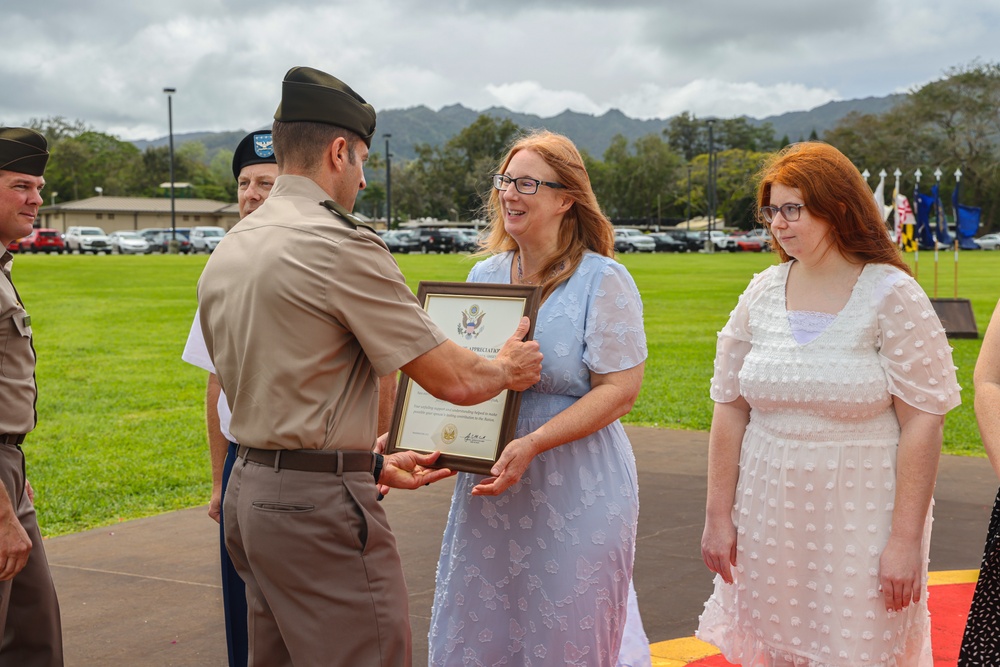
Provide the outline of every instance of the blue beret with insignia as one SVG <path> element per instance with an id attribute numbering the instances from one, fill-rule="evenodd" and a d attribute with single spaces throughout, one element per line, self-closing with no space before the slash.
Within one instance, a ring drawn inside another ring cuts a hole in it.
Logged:
<path id="1" fill-rule="evenodd" d="M 260 130 L 249 134 L 240 142 L 234 154 L 233 161 L 233 170 L 234 178 L 239 179 L 239 175 L 243 168 L 250 165 L 265 163 L 276 163 L 273 147 L 271 130 Z"/>

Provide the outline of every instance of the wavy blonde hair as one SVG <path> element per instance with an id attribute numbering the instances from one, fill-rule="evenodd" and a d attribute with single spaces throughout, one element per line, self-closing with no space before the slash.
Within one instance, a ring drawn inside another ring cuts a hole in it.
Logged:
<path id="1" fill-rule="evenodd" d="M 514 155 L 521 151 L 532 151 L 543 159 L 555 172 L 555 180 L 566 187 L 559 193 L 571 198 L 573 204 L 562 216 L 556 251 L 542 263 L 541 275 L 548 276 L 541 284 L 543 301 L 560 284 L 569 278 L 580 264 L 584 252 L 588 250 L 607 257 L 614 257 L 614 229 L 612 223 L 602 211 L 597 201 L 583 159 L 575 145 L 567 137 L 547 131 L 536 131 L 515 139 L 494 173 L 504 173 Z M 518 249 L 517 243 L 504 228 L 501 193 L 492 187 L 484 206 L 488 234 L 478 255 L 497 254 Z"/>

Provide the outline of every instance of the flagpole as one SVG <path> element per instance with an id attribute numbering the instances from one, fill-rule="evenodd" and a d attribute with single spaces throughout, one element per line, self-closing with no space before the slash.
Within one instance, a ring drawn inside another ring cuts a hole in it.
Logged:
<path id="1" fill-rule="evenodd" d="M 954 249 L 954 298 L 958 299 L 958 274 L 959 252 L 959 246 L 958 211 L 957 206 L 954 210 L 955 226 Z M 956 182 L 956 191 L 958 189 L 962 173 L 960 168 L 957 168 L 954 174 Z M 957 203 L 957 197 L 953 200 Z"/>
<path id="2" fill-rule="evenodd" d="M 894 205 L 896 208 L 897 221 L 899 219 L 898 206 L 898 194 L 900 191 L 900 179 L 902 172 L 898 167 L 894 170 L 893 174 L 895 178 L 895 184 L 894 188 L 896 195 L 894 198 Z M 917 243 L 915 247 L 914 258 L 914 278 L 917 279 L 919 272 L 919 243 Z M 901 220 L 901 224 L 905 225 L 905 220 Z M 902 238 L 902 233 L 899 237 Z"/>
<path id="3" fill-rule="evenodd" d="M 938 293 L 939 254 L 937 237 L 935 233 L 934 237 L 934 298 L 937 298 Z M 938 230 L 940 230 L 940 216 L 941 212 L 939 202 L 940 197 L 938 193 L 938 200 L 935 201 L 935 213 L 938 224 Z M 934 173 L 937 182 L 938 192 L 940 194 L 940 180 L 942 172 L 939 166 Z M 928 226 L 931 224 L 928 216 Z"/>

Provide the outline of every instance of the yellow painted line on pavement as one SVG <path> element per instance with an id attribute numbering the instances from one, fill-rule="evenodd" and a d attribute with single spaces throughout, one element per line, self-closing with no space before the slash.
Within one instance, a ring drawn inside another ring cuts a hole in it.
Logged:
<path id="1" fill-rule="evenodd" d="M 721 653 L 719 649 L 694 637 L 688 637 L 658 642 L 650 645 L 652 660 L 652 667 L 685 667 L 693 662 Z M 928 576 L 928 586 L 969 583 L 974 583 L 978 580 L 979 570 L 956 570 L 950 571 L 930 572 Z"/>
<path id="2" fill-rule="evenodd" d="M 718 654 L 720 650 L 712 645 L 692 637 L 657 642 L 650 646 L 653 667 L 683 667 L 703 658 Z"/>

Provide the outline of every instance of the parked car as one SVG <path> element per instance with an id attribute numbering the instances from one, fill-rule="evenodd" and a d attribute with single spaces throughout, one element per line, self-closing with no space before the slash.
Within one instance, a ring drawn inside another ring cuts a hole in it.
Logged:
<path id="1" fill-rule="evenodd" d="M 166 253 L 169 249 L 169 245 L 172 235 L 170 229 L 148 228 L 147 229 L 139 230 L 139 234 L 146 239 L 150 246 L 152 252 Z M 188 228 L 176 228 L 176 236 L 178 243 L 178 252 L 186 254 L 191 251 L 191 244 L 188 235 L 190 231 Z"/>
<path id="2" fill-rule="evenodd" d="M 1000 249 L 1000 234 L 996 233 L 992 233 L 980 237 L 974 240 L 979 247 L 985 250 L 995 250 Z"/>
<path id="3" fill-rule="evenodd" d="M 16 253 L 20 251 L 19 239 L 15 239 L 8 244 L 7 249 L 10 253 Z"/>
<path id="4" fill-rule="evenodd" d="M 654 242 L 656 252 L 686 252 L 687 248 L 686 244 L 676 238 L 671 233 L 665 232 L 656 232 L 648 235 Z"/>
<path id="5" fill-rule="evenodd" d="M 656 244 L 654 240 L 639 230 L 634 228 L 615 228 L 615 241 L 614 243 L 616 252 L 654 252 Z"/>
<path id="6" fill-rule="evenodd" d="M 462 252 L 472 252 L 478 248 L 477 235 L 473 230 L 469 230 L 457 228 L 440 228 L 439 232 L 452 238 L 455 251 Z"/>
<path id="7" fill-rule="evenodd" d="M 394 253 L 403 253 L 418 252 L 420 249 L 420 241 L 414 232 L 407 230 L 389 230 L 378 233 L 390 251 Z"/>
<path id="8" fill-rule="evenodd" d="M 674 229 L 662 233 L 669 235 L 684 245 L 684 251 L 691 251 L 696 252 L 703 249 L 704 245 L 698 232 L 684 230 Z"/>
<path id="9" fill-rule="evenodd" d="M 35 228 L 28 236 L 21 239 L 18 243 L 18 248 L 21 253 L 28 252 L 36 253 L 41 252 L 62 254 L 66 248 L 65 243 L 59 231 L 55 229 L 45 228 Z"/>
<path id="10" fill-rule="evenodd" d="M 88 252 L 95 254 L 102 252 L 110 254 L 111 248 L 108 236 L 100 227 L 80 226 L 72 226 L 67 229 L 65 237 L 65 245 L 68 252 L 77 251 L 81 254 Z"/>
<path id="11" fill-rule="evenodd" d="M 447 234 L 443 234 L 440 229 L 422 228 L 416 228 L 420 245 L 420 251 L 424 253 L 432 252 L 445 253 L 449 253 L 454 252 L 455 248 L 454 238 Z"/>
<path id="12" fill-rule="evenodd" d="M 698 232 L 702 249 L 704 249 L 706 241 L 710 238 L 716 250 L 729 250 L 729 242 L 727 234 L 720 230 Z"/>
<path id="13" fill-rule="evenodd" d="M 113 252 L 120 254 L 148 254 L 152 252 L 151 248 L 147 240 L 138 233 L 133 231 L 117 231 L 109 234 L 109 242 Z"/>
<path id="14" fill-rule="evenodd" d="M 459 231 L 464 239 L 464 246 L 468 252 L 475 252 L 480 250 L 482 237 L 480 233 L 472 229 L 464 229 Z"/>
<path id="15" fill-rule="evenodd" d="M 215 226 L 199 226 L 191 229 L 189 237 L 191 245 L 191 252 L 204 252 L 211 253 L 215 248 L 224 236 L 226 232 L 223 228 Z"/>
<path id="16" fill-rule="evenodd" d="M 760 252 L 765 249 L 765 244 L 759 236 L 751 234 L 745 231 L 737 231 L 728 237 L 726 249 L 731 251 Z"/>

